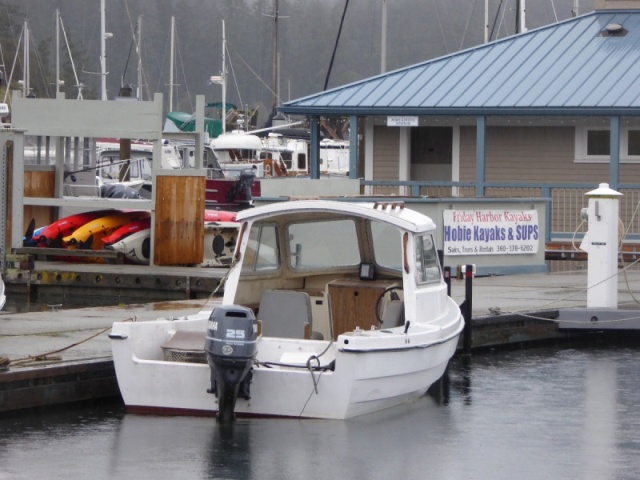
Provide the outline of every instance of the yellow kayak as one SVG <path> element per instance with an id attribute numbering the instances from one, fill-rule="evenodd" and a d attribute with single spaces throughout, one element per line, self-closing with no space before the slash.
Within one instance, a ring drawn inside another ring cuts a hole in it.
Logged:
<path id="1" fill-rule="evenodd" d="M 116 229 L 130 221 L 148 217 L 150 214 L 146 211 L 134 210 L 136 211 L 115 211 L 108 215 L 98 218 L 87 223 L 78 228 L 70 235 L 62 240 L 71 248 L 101 250 L 104 246 L 101 239 L 110 234 Z"/>

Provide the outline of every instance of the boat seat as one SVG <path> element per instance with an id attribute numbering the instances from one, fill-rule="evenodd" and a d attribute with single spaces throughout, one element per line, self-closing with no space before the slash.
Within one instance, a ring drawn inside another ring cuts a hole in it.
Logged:
<path id="1" fill-rule="evenodd" d="M 164 360 L 167 361 L 193 363 L 207 363 L 204 349 L 206 336 L 204 332 L 198 331 L 186 331 L 178 330 L 168 341 L 161 346 L 163 353 Z"/>
<path id="2" fill-rule="evenodd" d="M 262 335 L 270 337 L 293 338 L 306 338 L 321 339 L 322 335 L 317 332 L 312 332 L 312 314 L 310 297 L 308 293 L 300 291 L 284 290 L 267 290 L 262 293 L 258 312 L 258 316 L 262 324 Z"/>
<path id="3" fill-rule="evenodd" d="M 391 328 L 400 326 L 404 325 L 405 320 L 404 311 L 404 301 L 399 299 L 389 301 L 385 309 L 382 319 L 381 329 Z"/>

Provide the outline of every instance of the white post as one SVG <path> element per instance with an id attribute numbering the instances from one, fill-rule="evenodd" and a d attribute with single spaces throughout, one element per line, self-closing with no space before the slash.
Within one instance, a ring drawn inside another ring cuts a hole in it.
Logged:
<path id="1" fill-rule="evenodd" d="M 484 15 L 484 43 L 488 43 L 489 39 L 489 31 L 488 4 L 488 0 L 485 0 Z"/>
<path id="2" fill-rule="evenodd" d="M 525 0 L 521 0 L 520 3 L 520 18 L 519 33 L 523 33 L 527 31 L 526 24 L 526 18 L 525 20 L 526 11 Z"/>
<path id="3" fill-rule="evenodd" d="M 598 188 L 585 194 L 588 199 L 588 232 L 587 236 L 588 266 L 588 279 L 587 308 L 605 308 L 618 309 L 618 279 L 617 275 L 618 263 L 618 246 L 619 198 L 622 194 L 609 188 L 609 184 L 601 183 Z"/>

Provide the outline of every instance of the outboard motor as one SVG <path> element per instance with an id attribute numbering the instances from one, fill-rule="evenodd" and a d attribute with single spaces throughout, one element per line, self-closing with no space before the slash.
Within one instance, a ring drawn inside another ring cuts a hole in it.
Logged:
<path id="1" fill-rule="evenodd" d="M 208 324 L 205 346 L 208 362 L 211 372 L 211 388 L 208 393 L 213 393 L 217 396 L 219 405 L 217 418 L 219 422 L 227 423 L 233 420 L 236 401 L 239 394 L 246 399 L 250 399 L 251 366 L 257 352 L 257 322 L 252 310 L 243 306 L 232 305 L 217 307 L 211 314 Z"/>

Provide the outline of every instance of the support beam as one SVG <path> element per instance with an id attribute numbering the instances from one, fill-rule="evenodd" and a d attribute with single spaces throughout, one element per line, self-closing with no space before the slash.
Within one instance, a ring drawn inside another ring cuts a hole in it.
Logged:
<path id="1" fill-rule="evenodd" d="M 400 127 L 399 132 L 399 164 L 398 179 L 401 181 L 406 181 L 410 180 L 411 158 L 411 127 Z M 399 195 L 411 195 L 410 188 L 405 186 L 400 188 Z"/>
<path id="2" fill-rule="evenodd" d="M 368 115 L 365 120 L 365 130 L 364 175 L 364 180 L 373 180 L 374 145 L 374 118 Z M 367 185 L 364 192 L 367 196 L 373 193 L 373 186 Z"/>
<path id="3" fill-rule="evenodd" d="M 609 187 L 613 190 L 618 190 L 619 186 L 620 154 L 620 119 L 617 115 L 610 118 L 610 154 L 609 177 Z"/>
<path id="4" fill-rule="evenodd" d="M 349 141 L 350 145 L 349 146 L 349 179 L 358 179 L 358 158 L 359 152 L 358 129 L 358 117 L 355 115 L 350 116 Z"/>
<path id="5" fill-rule="evenodd" d="M 320 141 L 320 130 L 319 126 L 320 124 L 318 116 L 312 116 L 310 123 L 310 160 L 309 171 L 311 179 L 320 179 L 320 149 L 319 145 Z"/>
<path id="6" fill-rule="evenodd" d="M 485 193 L 486 165 L 486 116 L 478 116 L 476 123 L 476 197 L 484 197 Z"/>
<path id="7" fill-rule="evenodd" d="M 452 131 L 452 165 L 451 178 L 452 182 L 460 182 L 460 125 L 454 125 Z M 451 193 L 453 197 L 459 197 L 459 187 L 452 187 L 452 191 Z"/>

